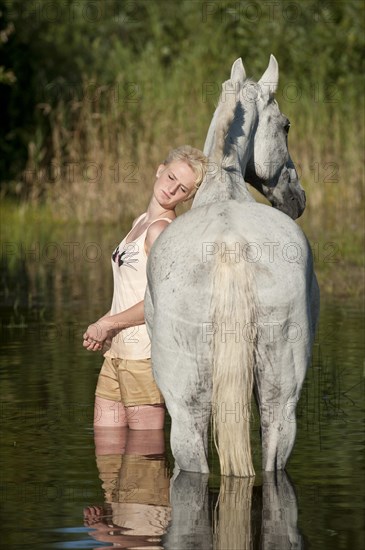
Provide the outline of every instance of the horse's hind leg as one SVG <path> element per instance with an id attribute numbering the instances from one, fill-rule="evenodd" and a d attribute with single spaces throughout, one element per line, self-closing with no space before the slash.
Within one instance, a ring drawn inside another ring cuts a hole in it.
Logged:
<path id="1" fill-rule="evenodd" d="M 207 436 L 210 414 L 211 384 L 211 377 L 202 376 L 203 360 L 200 365 L 189 353 L 184 354 L 177 349 L 168 349 L 162 346 L 157 349 L 157 342 L 155 341 L 155 352 L 153 356 L 156 380 L 164 396 L 167 408 L 171 418 L 171 430 L 170 439 L 172 452 L 178 466 L 182 470 L 195 472 L 208 473 L 209 471 L 207 460 L 208 448 L 208 440 Z"/>
<path id="2" fill-rule="evenodd" d="M 265 472 L 284 469 L 295 442 L 296 432 L 296 418 L 295 411 L 306 370 L 306 360 L 303 353 L 299 361 L 294 362 L 292 350 L 287 353 L 282 353 L 281 357 L 276 356 L 269 361 L 257 365 L 255 389 L 259 406 L 260 413 L 262 448 L 262 468 Z"/>
<path id="3" fill-rule="evenodd" d="M 291 453 L 295 441 L 296 431 L 296 427 L 295 412 L 296 402 L 293 398 L 284 399 L 281 397 L 274 400 L 264 400 L 260 405 L 261 427 L 262 449 L 262 469 L 266 471 L 283 470 Z"/>
<path id="4" fill-rule="evenodd" d="M 174 457 L 179 468 L 185 471 L 205 473 L 209 473 L 209 469 L 207 460 L 208 452 L 208 417 L 206 411 L 192 411 L 187 409 L 186 403 L 175 403 L 172 413 L 171 436 L 170 434 L 171 449 Z"/>

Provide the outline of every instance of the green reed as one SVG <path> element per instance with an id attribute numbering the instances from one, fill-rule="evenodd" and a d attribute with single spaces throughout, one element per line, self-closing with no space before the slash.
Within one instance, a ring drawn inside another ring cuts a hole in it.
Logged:
<path id="1" fill-rule="evenodd" d="M 14 103 L 9 111 L 11 126 L 27 148 L 27 159 L 9 181 L 3 182 L 3 194 L 21 197 L 20 213 L 45 210 L 44 227 L 94 223 L 120 226 L 140 213 L 147 205 L 158 164 L 163 161 L 170 148 L 185 143 L 201 148 L 220 92 L 221 83 L 229 77 L 231 63 L 241 55 L 249 77 L 257 80 L 266 68 L 270 53 L 274 53 L 280 65 L 280 79 L 277 97 L 281 109 L 291 120 L 289 148 L 307 194 L 307 208 L 299 222 L 315 246 L 321 249 L 317 263 L 329 292 L 327 271 L 334 278 L 346 264 L 361 268 L 362 214 L 364 203 L 363 172 L 364 129 L 360 113 L 364 110 L 362 64 L 362 46 L 364 42 L 361 23 L 364 8 L 356 0 L 322 5 L 313 0 L 297 5 L 293 13 L 289 12 L 294 3 L 278 0 L 274 14 L 266 3 L 255 4 L 249 12 L 245 2 L 204 2 L 183 0 L 178 5 L 163 1 L 120 3 L 113 0 L 99 25 L 83 18 L 82 5 L 74 1 L 74 19 L 43 20 L 36 33 L 30 32 L 38 18 L 18 18 L 12 35 L 15 67 L 22 63 L 23 43 L 28 41 L 33 80 L 23 84 L 19 78 L 13 84 Z M 326 245 L 333 242 L 339 246 L 340 260 L 334 267 L 328 262 Z M 11 165 L 21 165 L 17 144 L 7 144 Z M 19 238 L 28 239 L 38 222 L 34 218 L 26 232 L 19 232 Z M 349 293 L 358 294 L 357 275 Z M 19 35 L 19 56 L 15 54 Z M 67 39 L 71 31 L 74 40 Z"/>
<path id="2" fill-rule="evenodd" d="M 281 0 L 275 3 L 249 3 L 228 0 L 210 2 L 183 0 L 177 5 L 166 0 L 139 0 L 129 3 L 107 0 L 93 19 L 77 1 L 70 0 L 72 18 L 60 8 L 55 18 L 45 17 L 47 3 L 39 0 L 37 18 L 32 11 L 21 10 L 19 0 L 9 0 L 10 10 L 4 14 L 11 41 L 15 81 L 11 84 L 14 100 L 10 102 L 7 153 L 13 157 L 15 167 L 22 162 L 14 135 L 28 152 L 23 169 L 4 185 L 5 192 L 18 194 L 30 202 L 50 204 L 56 217 L 83 221 L 112 221 L 121 216 L 134 216 L 144 208 L 149 195 L 156 167 L 171 147 L 184 143 L 202 147 L 222 82 L 228 78 L 232 62 L 241 55 L 249 77 L 259 78 L 266 68 L 270 53 L 274 53 L 280 65 L 279 105 L 292 121 L 290 148 L 308 192 L 307 216 L 311 225 L 336 225 L 363 205 L 361 190 L 364 135 L 360 114 L 363 109 L 362 55 L 364 40 L 361 23 L 365 9 L 357 0 L 321 5 L 315 0 L 309 0 L 303 5 Z M 19 67 L 27 71 L 30 63 L 32 79 L 23 82 Z M 29 58 L 24 66 L 23 43 L 29 46 Z"/>

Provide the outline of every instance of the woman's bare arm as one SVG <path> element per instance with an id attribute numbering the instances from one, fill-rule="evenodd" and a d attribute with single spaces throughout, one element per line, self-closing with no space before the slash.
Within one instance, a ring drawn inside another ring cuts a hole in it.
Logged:
<path id="1" fill-rule="evenodd" d="M 112 338 L 122 330 L 134 326 L 145 324 L 144 313 L 144 301 L 141 301 L 125 311 L 110 316 L 110 311 L 94 323 L 89 326 L 83 336 L 84 339 L 83 346 L 90 351 L 97 351 L 101 349 L 106 340 Z M 157 221 L 148 229 L 145 241 L 145 248 L 147 256 L 154 242 L 162 231 L 170 224 L 164 220 Z"/>
<path id="2" fill-rule="evenodd" d="M 112 338 L 122 330 L 134 326 L 145 324 L 144 315 L 144 301 L 140 301 L 140 302 L 120 313 L 113 315 L 108 315 L 101 318 L 97 321 L 89 326 L 83 336 L 84 340 L 83 346 L 89 350 L 93 351 L 97 351 L 107 338 Z"/>

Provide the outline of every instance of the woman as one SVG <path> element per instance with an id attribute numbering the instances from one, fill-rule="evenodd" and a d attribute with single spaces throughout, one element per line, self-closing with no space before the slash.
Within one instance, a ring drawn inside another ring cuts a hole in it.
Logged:
<path id="1" fill-rule="evenodd" d="M 164 163 L 158 166 L 152 197 L 145 213 L 135 220 L 130 231 L 113 253 L 112 260 L 114 283 L 114 291 L 111 310 L 88 328 L 85 332 L 83 346 L 90 351 L 100 351 L 105 343 L 111 343 L 110 349 L 106 352 L 96 388 L 94 426 L 105 427 L 127 426 L 132 429 L 144 430 L 149 429 L 162 429 L 165 411 L 163 398 L 153 379 L 150 356 L 150 342 L 144 322 L 144 296 L 147 284 L 146 271 L 147 257 L 152 245 L 161 232 L 176 218 L 175 208 L 180 203 L 192 197 L 204 177 L 208 162 L 202 152 L 189 146 L 183 146 L 171 151 Z"/>

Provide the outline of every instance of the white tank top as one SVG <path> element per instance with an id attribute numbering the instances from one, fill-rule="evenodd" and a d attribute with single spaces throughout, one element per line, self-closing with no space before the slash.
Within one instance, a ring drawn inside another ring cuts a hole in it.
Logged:
<path id="1" fill-rule="evenodd" d="M 172 220 L 168 218 L 158 218 L 150 223 L 143 233 L 133 241 L 127 243 L 126 241 L 133 227 L 114 251 L 111 259 L 113 274 L 114 285 L 113 298 L 110 313 L 112 315 L 119 313 L 131 307 L 144 299 L 147 283 L 146 264 L 147 266 L 147 255 L 145 251 L 145 240 L 148 229 L 154 222 L 161 220 L 165 220 L 170 223 Z M 145 359 L 151 357 L 151 346 L 150 341 L 145 324 L 127 328 L 120 331 L 112 340 L 111 348 L 104 355 L 108 357 L 130 359 Z M 146 214 L 142 214 L 136 221 L 137 222 Z"/>

